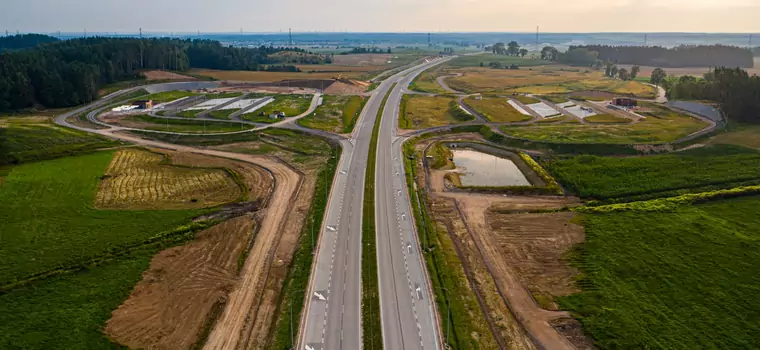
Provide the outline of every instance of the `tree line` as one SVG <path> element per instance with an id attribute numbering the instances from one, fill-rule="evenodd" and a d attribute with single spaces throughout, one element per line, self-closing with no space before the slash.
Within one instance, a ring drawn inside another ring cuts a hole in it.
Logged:
<path id="1" fill-rule="evenodd" d="M 484 51 L 489 51 L 497 55 L 503 55 L 524 57 L 528 54 L 528 50 L 520 47 L 519 43 L 515 41 L 512 41 L 505 45 L 502 41 L 491 46 L 484 47 Z"/>
<path id="2" fill-rule="evenodd" d="M 228 70 L 253 70 L 298 71 L 295 66 L 280 65 L 276 53 L 284 51 L 305 52 L 301 49 L 268 47 L 250 48 L 237 48 L 225 46 L 214 40 L 188 40 L 164 38 L 153 38 L 147 39 L 94 37 L 53 42 L 32 49 L 0 52 L 0 111 L 20 109 L 39 105 L 50 108 L 73 106 L 90 102 L 98 97 L 98 89 L 107 84 L 141 78 L 140 71 L 144 69 L 166 69 L 176 71 L 185 71 L 191 68 L 202 68 Z"/>
<path id="3" fill-rule="evenodd" d="M 720 66 L 750 68 L 754 65 L 752 52 L 745 48 L 722 45 L 683 45 L 671 48 L 655 46 L 619 46 L 597 45 L 585 45 L 583 46 L 570 46 L 569 50 L 581 48 L 598 53 L 598 58 L 604 61 L 611 61 L 617 64 L 633 64 L 660 67 L 716 67 Z"/>
<path id="4" fill-rule="evenodd" d="M 15 35 L 3 37 L 0 37 L 0 52 L 8 50 L 16 50 L 36 47 L 36 46 L 57 41 L 58 39 L 51 36 L 40 34 L 22 34 L 20 35 Z"/>
<path id="5" fill-rule="evenodd" d="M 750 76 L 745 69 L 737 68 L 726 68 L 722 67 L 713 69 L 704 74 L 702 78 L 686 75 L 677 78 L 672 76 L 662 78 L 661 83 L 666 90 L 669 98 L 685 100 L 708 100 L 717 102 L 724 116 L 732 120 L 756 124 L 760 123 L 760 77 L 756 75 Z M 665 75 L 663 70 L 658 77 Z"/>
<path id="6" fill-rule="evenodd" d="M 376 47 L 372 48 L 356 47 L 349 50 L 351 51 L 341 52 L 340 55 L 359 54 L 385 54 L 383 53 L 391 54 L 392 52 L 391 48 L 390 47 L 385 50 Z"/>

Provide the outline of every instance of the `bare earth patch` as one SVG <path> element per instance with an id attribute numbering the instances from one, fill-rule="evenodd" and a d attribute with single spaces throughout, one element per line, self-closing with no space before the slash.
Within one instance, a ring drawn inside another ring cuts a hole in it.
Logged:
<path id="1" fill-rule="evenodd" d="M 246 247 L 254 225 L 253 219 L 248 216 L 242 216 L 225 222 L 197 234 L 196 240 L 185 245 L 164 250 L 154 257 L 148 270 L 144 272 L 142 281 L 138 283 L 127 301 L 113 312 L 105 327 L 105 333 L 115 341 L 131 348 L 189 349 L 195 344 L 202 329 L 215 308 L 223 307 L 226 301 L 228 292 L 233 289 L 237 279 L 238 267 L 238 259 Z"/>

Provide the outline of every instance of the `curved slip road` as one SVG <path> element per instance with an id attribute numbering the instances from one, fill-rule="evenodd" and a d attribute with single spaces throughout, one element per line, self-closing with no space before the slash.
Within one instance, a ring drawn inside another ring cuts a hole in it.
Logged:
<path id="1" fill-rule="evenodd" d="M 298 349 L 313 350 L 332 349 L 345 349 L 350 350 L 362 348 L 361 288 L 361 259 L 362 211 L 367 161 L 372 131 L 382 101 L 392 85 L 402 80 L 409 72 L 419 72 L 442 61 L 433 61 L 400 72 L 383 81 L 370 98 L 362 112 L 351 139 L 342 141 L 344 148 L 333 184 L 324 222 L 321 233 L 306 300 L 306 305 L 298 338 Z M 402 319 L 395 315 L 383 313 L 383 335 L 386 349 L 421 349 L 420 336 L 416 333 L 416 340 L 407 347 L 397 347 L 391 344 L 400 326 L 419 329 L 410 307 Z M 395 290 L 380 282 L 381 307 L 397 309 L 399 298 L 409 303 L 411 296 L 408 283 L 404 282 L 406 290 L 400 289 L 402 296 L 397 298 Z M 425 323 L 426 341 L 425 349 L 438 349 L 438 344 L 436 323 L 430 307 L 426 307 L 424 311 L 429 322 Z M 386 270 L 396 277 L 396 269 L 391 270 L 389 256 L 380 256 L 380 240 L 387 239 L 389 232 L 380 229 L 388 225 L 378 222 L 378 268 L 381 274 Z M 393 262 L 403 269 L 403 261 Z M 388 176 L 378 172 L 377 179 Z M 427 297 L 420 305 L 431 302 Z M 400 85 L 393 90 L 399 95 Z M 384 147 L 381 142 L 377 151 Z M 388 145 L 384 151 L 391 151 Z M 429 294 L 423 286 L 424 294 Z"/>

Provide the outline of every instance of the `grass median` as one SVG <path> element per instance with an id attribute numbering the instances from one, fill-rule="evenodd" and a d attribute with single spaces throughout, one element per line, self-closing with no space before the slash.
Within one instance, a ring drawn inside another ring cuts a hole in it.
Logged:
<path id="1" fill-rule="evenodd" d="M 375 177 L 377 147 L 382 116 L 387 100 L 397 84 L 393 84 L 384 98 L 377 114 L 371 138 L 367 165 L 363 209 L 362 238 L 362 317 L 363 349 L 383 349 L 380 308 L 379 301 L 376 242 L 375 211 L 374 201 Z"/>

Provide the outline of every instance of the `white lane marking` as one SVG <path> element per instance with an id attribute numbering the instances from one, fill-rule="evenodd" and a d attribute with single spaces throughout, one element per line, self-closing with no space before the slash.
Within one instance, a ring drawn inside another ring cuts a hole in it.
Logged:
<path id="1" fill-rule="evenodd" d="M 321 294 L 317 292 L 314 292 L 314 296 L 316 296 L 319 300 L 324 301 L 327 299 Z"/>
<path id="2" fill-rule="evenodd" d="M 337 229 L 334 225 L 328 225 L 326 228 L 330 231 L 334 232 L 338 230 Z"/>
<path id="3" fill-rule="evenodd" d="M 308 345 L 306 345 L 305 348 L 305 350 L 314 350 L 314 348 Z"/>

